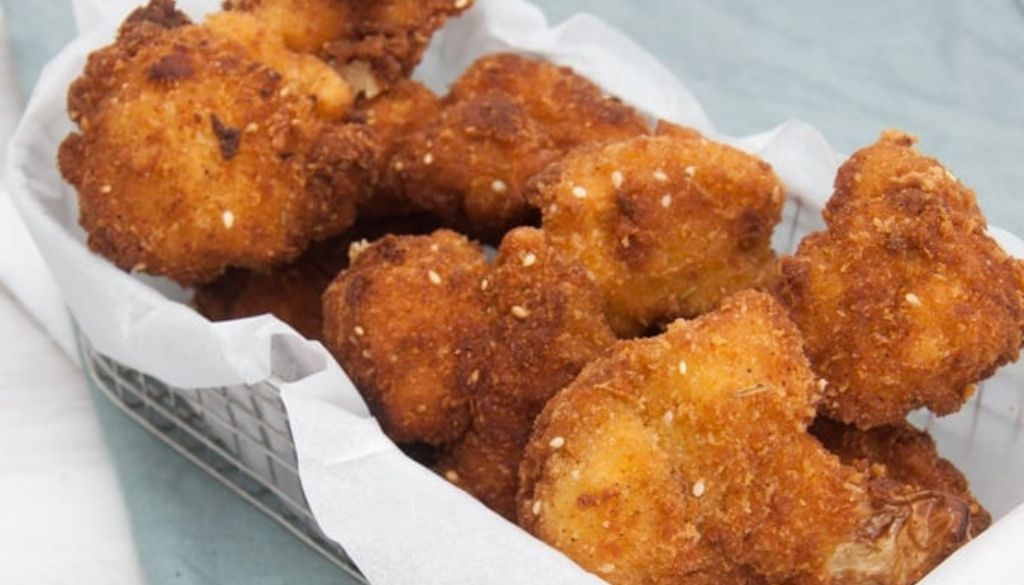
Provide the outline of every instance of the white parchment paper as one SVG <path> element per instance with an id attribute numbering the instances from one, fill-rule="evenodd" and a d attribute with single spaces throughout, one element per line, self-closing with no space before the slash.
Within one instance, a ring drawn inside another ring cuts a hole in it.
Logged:
<path id="1" fill-rule="evenodd" d="M 302 340 L 289 326 L 269 316 L 212 324 L 180 302 L 188 293 L 158 279 L 129 276 L 87 249 L 77 221 L 76 194 L 61 179 L 55 164 L 56 147 L 72 127 L 65 110 L 66 87 L 82 70 L 87 52 L 112 41 L 118 22 L 136 2 L 128 0 L 74 0 L 82 34 L 45 68 L 13 141 L 5 173 L 6 184 L 53 277 L 57 292 L 98 351 L 179 387 L 197 388 L 257 382 L 272 373 L 275 336 L 292 336 L 290 347 L 310 362 L 327 364 L 316 373 L 287 386 L 283 394 L 298 452 L 303 485 L 315 515 L 326 534 L 342 545 L 372 582 L 383 585 L 483 583 L 509 585 L 601 583 L 558 552 L 531 537 L 404 456 L 382 433 L 347 377 L 320 344 Z M 594 17 L 583 14 L 550 28 L 539 9 L 522 0 L 479 0 L 476 7 L 439 34 L 416 75 L 441 92 L 475 57 L 497 50 L 524 52 L 572 67 L 651 116 L 689 125 L 768 159 L 795 197 L 816 209 L 827 199 L 837 166 L 843 159 L 814 128 L 794 120 L 757 136 L 735 139 L 719 135 L 694 97 L 664 66 L 624 35 Z M 931 585 L 956 583 L 963 574 L 986 577 L 981 582 L 1006 582 L 1016 561 L 1009 556 L 1024 534 L 1020 510 L 960 552 L 927 582 Z M 14 291 L 29 290 L 20 296 L 55 293 L 49 281 L 28 287 L 16 274 L 0 274 Z M 218 8 L 217 0 L 185 0 L 179 4 L 194 17 Z M 1024 243 L 995 227 L 992 232 L 1013 255 L 1024 255 Z"/>

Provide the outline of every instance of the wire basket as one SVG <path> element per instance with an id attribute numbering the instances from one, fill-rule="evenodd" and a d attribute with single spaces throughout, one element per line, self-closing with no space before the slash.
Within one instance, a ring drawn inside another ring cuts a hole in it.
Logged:
<path id="1" fill-rule="evenodd" d="M 280 397 L 280 380 L 274 377 L 253 385 L 185 390 L 173 387 L 96 352 L 82 331 L 76 331 L 81 359 L 88 379 L 124 413 L 191 462 L 283 526 L 300 540 L 320 553 L 343 570 L 359 583 L 368 583 L 343 550 L 321 532 L 304 495 L 298 473 L 296 451 L 284 405 Z"/>

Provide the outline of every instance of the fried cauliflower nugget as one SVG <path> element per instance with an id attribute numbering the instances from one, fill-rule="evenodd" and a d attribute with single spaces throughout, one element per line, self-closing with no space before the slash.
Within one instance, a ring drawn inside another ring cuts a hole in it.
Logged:
<path id="1" fill-rule="evenodd" d="M 435 121 L 405 139 L 387 172 L 407 199 L 419 208 L 434 214 L 447 224 L 490 242 L 497 242 L 510 227 L 530 223 L 537 213 L 526 201 L 524 191 L 527 181 L 557 158 L 558 154 L 544 130 L 506 95 L 492 91 L 445 107 Z"/>
<path id="2" fill-rule="evenodd" d="M 353 222 L 355 202 L 375 171 L 379 154 L 371 133 L 357 125 L 328 125 L 318 116 L 309 97 L 284 91 L 288 87 L 279 73 L 250 58 L 247 48 L 190 23 L 167 2 L 157 1 L 128 17 L 115 43 L 90 55 L 84 74 L 69 88 L 69 111 L 80 130 L 68 136 L 59 149 L 59 164 L 64 177 L 79 191 L 80 222 L 89 235 L 89 246 L 121 267 L 169 277 L 185 285 L 210 281 L 229 267 L 264 269 L 294 259 L 310 241 L 341 232 Z"/>
<path id="3" fill-rule="evenodd" d="M 415 213 L 417 208 L 410 203 L 395 180 L 394 157 L 402 140 L 438 116 L 440 109 L 439 99 L 429 88 L 414 80 L 402 80 L 397 82 L 386 91 L 371 99 L 364 100 L 349 116 L 349 121 L 365 125 L 375 132 L 382 147 L 380 182 L 375 186 L 369 199 L 360 203 L 358 210 L 361 218 L 385 218 Z"/>
<path id="4" fill-rule="evenodd" d="M 335 119 L 347 112 L 352 105 L 353 97 L 349 84 L 330 66 L 315 56 L 294 51 L 287 46 L 284 38 L 256 16 L 242 12 L 221 12 L 210 15 L 202 25 L 223 38 L 234 40 L 247 48 L 255 59 L 270 67 L 282 75 L 289 88 L 314 99 L 317 111 L 326 118 Z"/>
<path id="5" fill-rule="evenodd" d="M 496 243 L 509 228 L 534 222 L 537 214 L 525 198 L 529 180 L 568 150 L 583 144 L 629 137 L 647 132 L 645 121 L 631 108 L 603 94 L 599 87 L 568 69 L 519 55 L 499 54 L 481 58 L 468 68 L 446 96 L 441 116 L 405 141 L 390 170 L 411 201 L 461 230 Z"/>
<path id="6" fill-rule="evenodd" d="M 972 194 L 956 182 L 938 163 L 915 154 L 909 143 L 893 143 L 893 134 L 885 134 L 880 142 L 856 154 L 841 168 L 827 218 L 828 230 L 805 237 L 794 257 L 784 259 L 777 294 L 804 335 L 808 356 L 817 373 L 829 381 L 821 411 L 827 416 L 862 428 L 901 423 L 909 412 L 923 406 L 941 415 L 957 411 L 972 393 L 974 383 L 993 374 L 997 367 L 1016 359 L 1024 337 L 1024 264 L 1009 258 L 985 232 L 985 221 L 976 212 Z M 891 169 L 910 169 L 907 174 L 884 177 Z M 885 156 L 897 158 L 891 165 L 884 162 Z"/>
<path id="7" fill-rule="evenodd" d="M 475 389 L 471 400 L 472 424 L 467 435 L 437 467 L 440 473 L 506 517 L 514 519 L 519 463 L 537 415 L 552 395 L 570 382 L 585 364 L 614 342 L 614 335 L 602 316 L 600 296 L 581 268 L 563 258 L 546 243 L 543 231 L 531 228 L 516 228 L 503 239 L 492 273 L 487 278 L 487 300 L 491 323 L 480 344 L 488 344 L 487 358 L 469 375 Z"/>
<path id="8" fill-rule="evenodd" d="M 561 67 L 519 54 L 497 53 L 480 58 L 471 65 L 450 88 L 449 101 L 460 102 L 482 94 L 498 92 L 508 96 L 547 132 L 558 150 L 565 151 L 581 144 L 624 139 L 648 132 L 647 123 L 639 113 L 568 67 Z"/>
<path id="9" fill-rule="evenodd" d="M 521 470 L 518 518 L 526 529 L 565 552 L 584 567 L 614 584 L 741 583 L 853 583 L 904 584 L 918 579 L 966 539 L 967 503 L 950 495 L 918 490 L 882 476 L 869 476 L 839 462 L 805 431 L 815 412 L 818 385 L 801 350 L 799 333 L 776 302 L 764 293 L 744 291 L 725 301 L 719 310 L 690 322 L 677 321 L 661 336 L 617 343 L 607 355 L 590 363 L 573 382 L 550 401 L 538 419 Z"/>
<path id="10" fill-rule="evenodd" d="M 256 17 L 275 35 L 282 39 L 286 46 L 296 52 L 315 54 L 319 52 L 328 42 L 348 37 L 352 34 L 355 10 L 351 7 L 351 2 L 342 0 L 225 0 L 223 6 L 225 11 L 250 13 Z"/>
<path id="11" fill-rule="evenodd" d="M 662 123 L 658 136 L 642 136 L 597 147 L 577 149 L 538 178 L 534 197 L 543 214 L 542 227 L 555 247 L 584 264 L 603 293 L 606 315 L 620 337 L 633 336 L 679 317 L 692 317 L 711 310 L 727 296 L 741 289 L 763 287 L 774 273 L 775 257 L 770 245 L 772 229 L 780 220 L 785 190 L 767 163 L 733 148 L 704 139 L 698 133 L 666 129 Z"/>
<path id="12" fill-rule="evenodd" d="M 973 539 L 991 525 L 991 516 L 972 495 L 966 477 L 952 463 L 939 455 L 935 442 L 928 433 L 917 429 L 907 422 L 895 425 L 877 427 L 866 431 L 819 416 L 810 428 L 810 432 L 831 452 L 837 455 L 845 465 L 883 465 L 887 476 L 897 481 L 923 489 L 954 494 L 968 503 L 970 510 L 969 534 Z"/>
<path id="13" fill-rule="evenodd" d="M 269 313 L 290 325 L 306 338 L 317 340 L 322 338 L 323 325 L 321 296 L 335 276 L 347 263 L 347 250 L 348 238 L 332 238 L 312 245 L 295 262 L 266 273 L 232 269 L 216 280 L 197 288 L 193 302 L 199 312 L 212 321 L 237 319 Z"/>
<path id="14" fill-rule="evenodd" d="M 932 193 L 941 198 L 952 211 L 962 214 L 962 221 L 984 225 L 984 219 L 978 206 L 973 191 L 965 186 L 936 159 L 924 155 L 915 148 L 916 138 L 896 130 L 883 131 L 876 143 L 853 154 L 840 170 L 835 180 L 835 192 L 828 202 L 824 214 L 829 224 L 838 220 L 844 209 L 852 203 L 860 200 L 884 197 L 887 193 L 900 188 L 919 188 Z"/>
<path id="15" fill-rule="evenodd" d="M 472 0 L 337 0 L 347 12 L 349 23 L 345 36 L 331 41 L 324 45 L 321 55 L 335 66 L 365 96 L 372 97 L 402 79 L 408 78 L 421 59 L 434 33 L 443 26 L 448 18 L 457 16 L 472 6 Z M 278 2 L 288 0 L 272 0 Z"/>
<path id="16" fill-rule="evenodd" d="M 228 272 L 213 282 L 197 287 L 193 302 L 198 311 L 210 320 L 217 321 L 236 319 L 269 313 L 287 323 L 308 339 L 322 340 L 323 311 L 321 298 L 328 285 L 348 263 L 348 251 L 351 243 L 367 238 L 374 239 L 390 234 L 425 234 L 437 228 L 436 221 L 420 216 L 359 225 L 342 235 L 314 243 L 294 262 L 267 272 L 259 272 L 235 269 Z"/>
<path id="17" fill-rule="evenodd" d="M 487 325 L 481 282 L 488 270 L 482 249 L 455 232 L 439 230 L 428 236 L 387 236 L 370 244 L 354 245 L 352 264 L 332 282 L 324 294 L 324 342 L 358 387 L 388 436 L 397 442 L 420 442 L 440 446 L 461 437 L 469 424 L 470 365 L 476 361 L 469 353 L 475 351 L 474 338 Z"/>

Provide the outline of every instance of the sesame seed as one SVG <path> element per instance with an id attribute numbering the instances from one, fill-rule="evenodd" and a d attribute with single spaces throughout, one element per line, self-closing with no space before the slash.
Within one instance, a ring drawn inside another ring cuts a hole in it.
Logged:
<path id="1" fill-rule="evenodd" d="M 362 350 L 361 354 L 363 358 L 370 359 L 372 356 L 371 352 L 368 350 Z"/>
<path id="2" fill-rule="evenodd" d="M 958 179 L 951 171 L 947 169 L 943 169 L 945 173 L 946 176 L 951 180 L 957 183 Z"/>
<path id="3" fill-rule="evenodd" d="M 464 8 L 469 4 L 469 0 L 455 0 L 454 4 L 453 4 L 455 9 L 460 10 Z"/>
<path id="4" fill-rule="evenodd" d="M 588 196 L 588 192 L 584 187 L 577 185 L 572 188 L 572 195 L 579 199 L 583 199 Z"/>
<path id="5" fill-rule="evenodd" d="M 549 214 L 553 215 L 557 212 L 558 208 L 557 204 L 552 203 L 549 207 L 548 210 Z"/>
<path id="6" fill-rule="evenodd" d="M 457 483 L 460 478 L 458 473 L 454 470 L 448 470 L 444 473 L 444 477 L 450 482 L 453 483 Z"/>
<path id="7" fill-rule="evenodd" d="M 580 479 L 581 475 L 581 471 L 577 468 L 575 468 L 571 470 L 570 474 L 572 478 L 572 479 L 576 480 Z"/>
<path id="8" fill-rule="evenodd" d="M 440 285 L 442 282 L 441 276 L 433 270 L 428 270 L 428 277 L 431 283 L 435 285 Z"/>
<path id="9" fill-rule="evenodd" d="M 489 287 L 489 283 L 488 279 L 485 278 L 481 280 L 481 282 L 480 287 L 481 291 L 486 291 Z"/>
<path id="10" fill-rule="evenodd" d="M 667 410 L 664 414 L 662 418 L 664 423 L 668 425 L 672 423 L 674 419 L 674 410 Z"/>
<path id="11" fill-rule="evenodd" d="M 424 155 L 422 160 L 424 164 L 429 165 L 433 163 L 434 159 L 433 154 L 428 152 Z"/>
<path id="12" fill-rule="evenodd" d="M 705 493 L 706 489 L 705 483 L 703 479 L 700 479 L 696 482 L 695 482 L 692 488 L 692 493 L 694 497 L 699 498 Z"/>
<path id="13" fill-rule="evenodd" d="M 394 163 L 393 167 L 396 171 L 400 171 L 404 169 L 404 165 L 403 161 L 399 160 Z"/>
<path id="14" fill-rule="evenodd" d="M 258 131 L 259 130 L 259 126 L 256 122 L 251 122 L 245 127 L 245 131 L 248 133 L 254 133 Z"/>
<path id="15" fill-rule="evenodd" d="M 529 267 L 535 264 L 537 260 L 535 254 L 528 252 L 522 258 L 522 265 L 525 267 Z"/>
<path id="16" fill-rule="evenodd" d="M 422 404 L 420 404 L 416 406 L 414 410 L 418 413 L 424 413 L 428 410 L 427 409 L 426 405 Z"/>
<path id="17" fill-rule="evenodd" d="M 604 563 L 597 569 L 602 573 L 608 574 L 614 572 L 616 568 L 615 564 L 609 563 Z"/>
<path id="18" fill-rule="evenodd" d="M 541 511 L 542 507 L 542 504 L 540 500 L 535 500 L 531 508 L 532 513 L 535 515 L 539 515 Z"/>
<path id="19" fill-rule="evenodd" d="M 564 437 L 560 436 L 555 436 L 557 437 L 552 438 L 550 442 L 549 441 L 549 446 L 554 449 L 559 449 L 565 445 L 565 441 Z"/>
<path id="20" fill-rule="evenodd" d="M 619 188 L 623 185 L 624 177 L 621 171 L 616 170 L 611 173 L 611 179 L 612 183 L 615 188 Z"/>
<path id="21" fill-rule="evenodd" d="M 668 182 L 668 176 L 662 169 L 656 169 L 652 174 L 655 180 L 659 182 Z"/>
<path id="22" fill-rule="evenodd" d="M 660 202 L 662 207 L 666 208 L 670 207 L 672 202 L 672 198 L 670 194 L 666 194 L 664 195 L 663 195 Z"/>
<path id="23" fill-rule="evenodd" d="M 686 375 L 688 369 L 687 364 L 685 361 L 681 360 L 678 364 L 678 370 L 681 375 Z"/>
<path id="24" fill-rule="evenodd" d="M 111 193 L 112 189 L 112 185 L 105 185 L 101 186 L 100 191 L 105 194 Z"/>
<path id="25" fill-rule="evenodd" d="M 431 253 L 435 253 L 439 252 L 440 248 L 439 244 L 435 242 L 434 242 L 429 246 Z"/>
<path id="26" fill-rule="evenodd" d="M 696 171 L 696 167 L 691 165 L 686 167 L 684 171 L 686 175 L 687 176 L 691 178 L 695 176 Z"/>
<path id="27" fill-rule="evenodd" d="M 511 308 L 511 314 L 519 319 L 524 319 L 529 316 L 529 311 L 522 306 L 516 305 Z"/>
<path id="28" fill-rule="evenodd" d="M 621 237 L 620 244 L 625 248 L 629 248 L 630 244 L 630 239 L 629 235 L 627 235 L 622 238 Z"/>
<path id="29" fill-rule="evenodd" d="M 229 210 L 222 212 L 222 221 L 225 228 L 231 229 L 235 222 L 235 217 L 233 213 Z"/>
<path id="30" fill-rule="evenodd" d="M 502 193 L 506 192 L 507 188 L 506 183 L 500 180 L 494 180 L 491 184 L 491 188 L 494 192 L 498 193 Z"/>
<path id="31" fill-rule="evenodd" d="M 474 385 L 479 379 L 480 374 L 479 370 L 475 369 L 471 373 L 467 381 L 469 385 Z"/>
<path id="32" fill-rule="evenodd" d="M 922 302 L 916 294 L 912 293 L 908 293 L 905 295 L 905 299 L 908 304 L 915 306 L 921 306 Z"/>
<path id="33" fill-rule="evenodd" d="M 353 329 L 354 333 L 359 336 L 361 336 L 365 335 L 365 331 L 363 327 L 356 325 Z"/>
<path id="34" fill-rule="evenodd" d="M 817 383 L 819 391 L 823 391 L 827 388 L 828 384 L 827 380 L 823 378 L 820 378 Z"/>
<path id="35" fill-rule="evenodd" d="M 370 247 L 370 243 L 365 239 L 360 240 L 352 243 L 349 248 L 349 257 L 350 261 L 354 261 L 360 254 Z"/>

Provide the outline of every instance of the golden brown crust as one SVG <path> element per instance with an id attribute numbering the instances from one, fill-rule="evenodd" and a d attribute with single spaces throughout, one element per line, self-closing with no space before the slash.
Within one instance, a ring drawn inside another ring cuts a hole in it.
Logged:
<path id="1" fill-rule="evenodd" d="M 437 97 L 429 88 L 414 80 L 401 80 L 379 95 L 371 99 L 363 100 L 349 116 L 351 122 L 364 124 L 375 132 L 382 147 L 380 180 L 369 199 L 359 203 L 360 217 L 381 218 L 412 214 L 418 209 L 408 199 L 396 182 L 394 164 L 397 151 L 402 140 L 436 118 L 440 110 L 440 104 Z"/>
<path id="2" fill-rule="evenodd" d="M 421 442 L 439 446 L 461 438 L 470 421 L 468 399 L 472 387 L 462 363 L 476 363 L 473 336 L 486 326 L 483 295 L 479 284 L 488 270 L 481 248 L 460 235 L 443 229 L 428 236 L 387 236 L 371 244 L 354 245 L 352 265 L 338 276 L 324 294 L 324 342 L 358 387 L 388 436 L 399 442 Z"/>
<path id="3" fill-rule="evenodd" d="M 893 145 L 886 134 L 880 142 L 856 154 L 840 172 L 827 230 L 806 237 L 794 257 L 784 259 L 777 294 L 803 333 L 809 357 L 818 374 L 829 381 L 821 411 L 830 417 L 862 427 L 901 423 L 910 411 L 923 406 L 941 415 L 957 411 L 973 391 L 973 384 L 991 375 L 999 365 L 1015 360 L 1024 338 L 1024 265 L 1008 257 L 984 232 L 984 221 L 973 208 L 973 197 L 948 177 L 944 169 L 931 159 L 905 160 L 910 151 Z M 850 168 L 861 168 L 862 184 L 883 185 L 883 191 L 851 193 Z M 910 178 L 880 176 L 890 169 L 912 168 Z M 867 173 L 861 162 L 869 159 L 878 173 Z M 921 176 L 937 177 L 934 182 L 917 180 Z M 885 157 L 898 157 L 887 164 Z"/>
<path id="4" fill-rule="evenodd" d="M 304 53 L 317 53 L 329 42 L 350 36 L 353 32 L 354 11 L 349 2 L 338 0 L 225 0 L 223 6 L 225 11 L 250 13 L 255 16 L 276 35 L 280 37 L 291 50 Z"/>
<path id="5" fill-rule="evenodd" d="M 249 48 L 200 26 L 185 24 L 166 1 L 136 12 L 122 27 L 117 42 L 90 55 L 84 74 L 70 86 L 68 110 L 80 129 L 62 143 L 58 159 L 63 176 L 79 191 L 80 222 L 89 234 L 89 246 L 123 268 L 165 275 L 185 285 L 209 281 L 229 267 L 265 269 L 294 259 L 310 241 L 338 233 L 353 223 L 355 201 L 374 177 L 379 151 L 373 135 L 358 125 L 325 125 L 309 97 L 293 90 L 283 75 L 255 59 Z"/>
<path id="6" fill-rule="evenodd" d="M 985 221 L 977 205 L 974 192 L 965 186 L 936 159 L 924 155 L 915 148 L 917 138 L 896 130 L 888 130 L 883 132 L 876 143 L 855 153 L 840 168 L 835 181 L 835 192 L 828 202 L 824 214 L 829 223 L 839 221 L 844 209 L 855 201 L 885 197 L 886 193 L 904 189 L 916 188 L 935 194 L 967 221 L 974 224 L 967 229 L 984 228 Z"/>
<path id="7" fill-rule="evenodd" d="M 527 181 L 558 156 L 544 130 L 506 95 L 494 92 L 482 94 L 444 108 L 435 121 L 405 139 L 387 172 L 414 205 L 438 216 L 447 224 L 488 241 L 497 242 L 509 227 L 530 223 L 536 212 L 526 201 L 524 191 Z"/>
<path id="8" fill-rule="evenodd" d="M 487 296 L 490 325 L 480 342 L 489 346 L 486 359 L 469 376 L 480 379 L 472 399 L 473 420 L 470 433 L 437 468 L 446 478 L 454 471 L 457 484 L 506 517 L 514 518 L 518 464 L 535 418 L 551 396 L 571 381 L 585 364 L 614 342 L 614 335 L 602 316 L 599 294 L 580 267 L 567 261 L 548 245 L 542 232 L 531 228 L 518 228 L 508 233 L 502 242 L 493 270 L 487 280 Z"/>
<path id="9" fill-rule="evenodd" d="M 525 197 L 531 178 L 570 149 L 584 144 L 625 138 L 647 132 L 646 122 L 631 108 L 606 95 L 593 83 L 565 68 L 520 55 L 498 54 L 481 58 L 469 67 L 451 88 L 440 117 L 404 142 L 391 171 L 410 199 L 421 208 L 436 214 L 450 225 L 494 243 L 510 228 L 535 222 L 537 214 Z"/>
<path id="10" fill-rule="evenodd" d="M 497 92 L 509 97 L 550 136 L 556 148 L 563 152 L 581 144 L 624 139 L 648 132 L 647 123 L 636 111 L 616 98 L 605 93 L 595 84 L 567 67 L 561 67 L 519 54 L 498 53 L 482 57 L 469 66 L 452 86 L 448 100 L 455 102 L 463 101 L 484 93 Z"/>
<path id="11" fill-rule="evenodd" d="M 448 18 L 457 16 L 472 6 L 473 0 L 349 0 L 337 2 L 347 10 L 348 28 L 344 37 L 327 42 L 320 54 L 364 91 L 369 98 L 398 81 L 408 77 L 419 62 L 433 34 L 442 27 Z"/>
<path id="12" fill-rule="evenodd" d="M 536 202 L 542 209 L 544 230 L 556 248 L 581 262 L 596 281 L 604 297 L 606 314 L 619 336 L 632 336 L 678 317 L 692 317 L 711 310 L 728 295 L 739 290 L 764 286 L 774 271 L 775 257 L 769 244 L 773 227 L 780 220 L 784 194 L 781 184 L 767 163 L 727 146 L 709 141 L 694 132 L 666 130 L 663 122 L 657 136 L 640 136 L 621 142 L 576 150 L 537 178 Z"/>
<path id="13" fill-rule="evenodd" d="M 906 422 L 895 425 L 878 427 L 865 431 L 819 416 L 809 430 L 829 451 L 837 455 L 844 464 L 865 467 L 869 465 L 883 465 L 887 476 L 894 480 L 923 489 L 952 494 L 968 502 L 970 509 L 970 521 L 969 534 L 972 539 L 991 526 L 991 516 L 972 495 L 966 477 L 952 463 L 939 455 L 935 442 L 927 432 L 919 430 Z"/>
<path id="14" fill-rule="evenodd" d="M 965 539 L 967 504 L 955 498 L 922 492 L 881 477 L 870 477 L 842 464 L 806 432 L 819 390 L 801 350 L 799 333 L 769 296 L 747 290 L 732 297 L 717 311 L 690 322 L 677 321 L 662 336 L 618 343 L 608 355 L 590 363 L 574 381 L 550 401 L 538 419 L 520 472 L 519 521 L 526 529 L 559 548 L 587 569 L 616 584 L 701 583 L 910 583 L 929 570 Z"/>
<path id="15" fill-rule="evenodd" d="M 428 218 L 411 216 L 382 222 L 358 225 L 344 234 L 314 243 L 293 263 L 265 272 L 261 272 L 233 269 L 211 283 L 197 287 L 193 302 L 199 312 L 210 320 L 219 321 L 235 319 L 270 313 L 292 326 L 307 339 L 322 340 L 323 324 L 322 295 L 329 284 L 348 263 L 348 252 L 351 243 L 363 239 L 376 239 L 387 234 L 425 234 L 437 228 L 436 222 Z"/>

